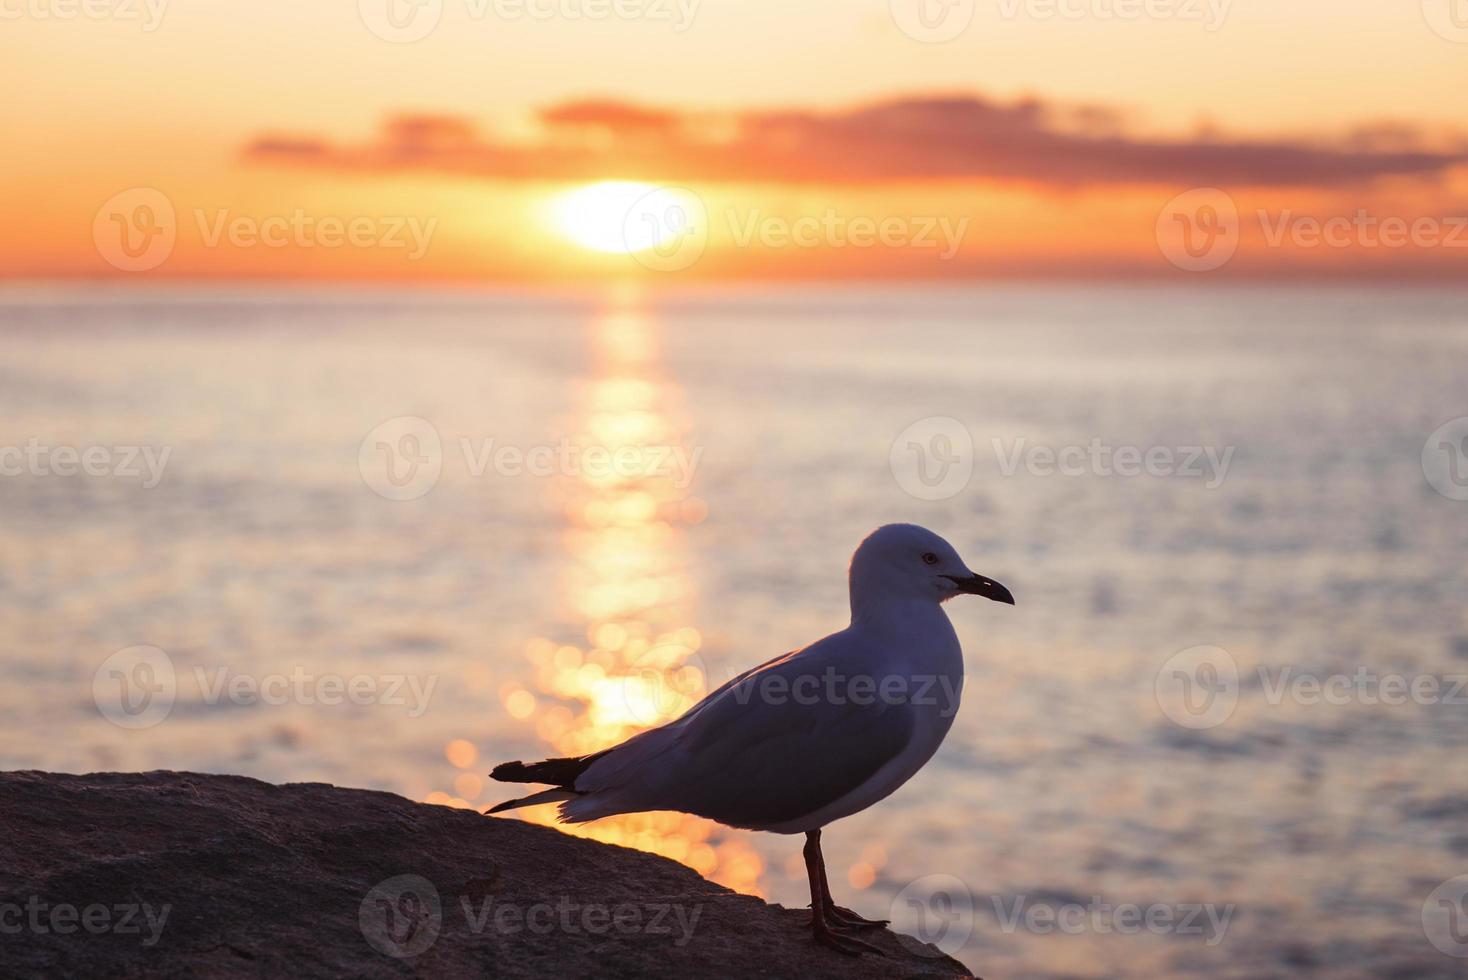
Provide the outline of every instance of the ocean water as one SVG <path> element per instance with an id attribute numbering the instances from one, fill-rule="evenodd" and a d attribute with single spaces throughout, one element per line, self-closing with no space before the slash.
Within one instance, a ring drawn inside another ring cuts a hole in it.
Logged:
<path id="1" fill-rule="evenodd" d="M 1405 289 L 1050 286 L 784 289 L 719 293 L 449 294 L 181 290 L 162 294 L 16 287 L 0 294 L 0 651 L 5 669 L 0 767 L 71 771 L 189 769 L 380 788 L 441 804 L 484 808 L 514 793 L 482 778 L 496 761 L 595 749 L 678 713 L 712 683 L 846 624 L 845 563 L 858 540 L 879 523 L 914 520 L 946 535 L 975 569 L 1009 585 L 1019 603 L 951 602 L 968 669 L 962 709 L 939 756 L 889 800 L 826 830 L 837 901 L 938 942 L 987 977 L 1458 977 L 1464 969 L 1468 834 L 1468 504 L 1434 488 L 1423 467 L 1424 446 L 1459 477 L 1456 443 L 1430 435 L 1468 410 L 1468 292 Z M 805 905 L 798 838 L 737 832 L 673 814 L 592 823 L 577 832 L 665 853 L 737 888 Z"/>

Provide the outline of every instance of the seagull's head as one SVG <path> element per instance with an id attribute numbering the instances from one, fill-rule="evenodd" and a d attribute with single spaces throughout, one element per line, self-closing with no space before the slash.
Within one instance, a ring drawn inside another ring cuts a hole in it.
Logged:
<path id="1" fill-rule="evenodd" d="M 876 529 L 859 546 L 853 556 L 850 569 L 850 583 L 853 605 L 868 599 L 927 599 L 941 603 L 958 595 L 975 595 L 1013 605 L 1015 599 L 1006 587 L 969 569 L 952 546 L 939 535 L 922 527 L 909 524 L 889 524 Z"/>

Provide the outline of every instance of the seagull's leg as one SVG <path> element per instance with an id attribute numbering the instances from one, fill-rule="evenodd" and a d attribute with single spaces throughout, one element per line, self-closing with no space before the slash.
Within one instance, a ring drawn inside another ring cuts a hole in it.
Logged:
<path id="1" fill-rule="evenodd" d="M 823 856 L 819 847 L 819 831 L 817 831 L 817 841 L 816 848 L 820 869 L 820 880 L 827 920 L 832 925 L 860 929 L 878 929 L 887 926 L 891 920 L 874 920 L 865 918 L 850 910 L 835 904 L 830 890 Z"/>
<path id="2" fill-rule="evenodd" d="M 859 955 L 863 952 L 885 955 L 879 948 L 852 937 L 839 935 L 832 930 L 829 920 L 829 896 L 824 877 L 824 864 L 820 848 L 820 830 L 807 832 L 807 840 L 803 851 L 811 892 L 811 929 L 816 942 L 849 955 Z"/>

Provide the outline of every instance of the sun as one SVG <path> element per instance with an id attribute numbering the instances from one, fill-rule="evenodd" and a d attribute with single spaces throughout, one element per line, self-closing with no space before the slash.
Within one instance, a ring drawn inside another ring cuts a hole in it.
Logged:
<path id="1" fill-rule="evenodd" d="M 585 248 L 601 252 L 627 254 L 643 251 L 668 242 L 678 236 L 682 230 L 678 222 L 668 220 L 666 196 L 668 192 L 656 186 L 639 182 L 609 180 L 591 184 L 560 194 L 554 201 L 555 224 L 562 235 Z"/>

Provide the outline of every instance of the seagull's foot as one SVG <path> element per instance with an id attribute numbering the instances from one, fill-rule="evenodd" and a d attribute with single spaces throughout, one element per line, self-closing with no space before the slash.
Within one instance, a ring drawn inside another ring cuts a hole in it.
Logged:
<path id="1" fill-rule="evenodd" d="M 874 920 L 865 918 L 843 907 L 833 905 L 826 908 L 824 914 L 824 923 L 828 928 L 843 934 L 848 930 L 862 930 L 881 929 L 890 924 L 890 920 Z M 806 925 L 814 925 L 816 914 L 813 909 Z"/>
<path id="2" fill-rule="evenodd" d="M 890 924 L 890 920 L 875 920 L 866 918 L 844 907 L 832 905 L 828 910 L 828 918 L 832 924 L 857 929 L 881 929 Z"/>
<path id="3" fill-rule="evenodd" d="M 849 956 L 859 956 L 866 952 L 885 957 L 886 953 L 877 947 L 848 935 L 838 934 L 826 925 L 823 919 L 813 917 L 812 926 L 812 934 L 817 944 L 825 946 Z"/>

